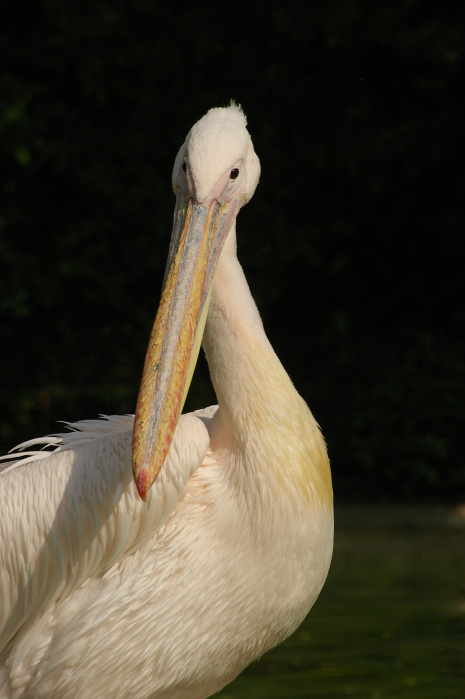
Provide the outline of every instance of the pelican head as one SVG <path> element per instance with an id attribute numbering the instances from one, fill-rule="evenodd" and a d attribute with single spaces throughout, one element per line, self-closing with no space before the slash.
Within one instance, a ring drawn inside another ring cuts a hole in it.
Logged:
<path id="1" fill-rule="evenodd" d="M 245 116 L 238 106 L 232 103 L 229 107 L 212 109 L 192 127 L 175 160 L 172 178 L 176 201 L 172 234 L 161 299 L 148 346 L 137 404 L 133 437 L 133 468 L 136 485 L 141 497 L 145 499 L 165 460 L 187 393 L 197 359 L 208 310 L 209 294 L 215 269 L 225 240 L 241 207 L 251 199 L 259 180 L 260 164 L 247 129 Z"/>

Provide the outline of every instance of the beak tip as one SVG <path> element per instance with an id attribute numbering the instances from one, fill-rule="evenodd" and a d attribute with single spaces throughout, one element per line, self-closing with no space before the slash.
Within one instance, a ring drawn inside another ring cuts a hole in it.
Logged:
<path id="1" fill-rule="evenodd" d="M 136 486 L 139 494 L 142 500 L 146 501 L 148 492 L 151 486 L 149 473 L 146 469 L 142 469 L 139 473 L 135 479 Z"/>

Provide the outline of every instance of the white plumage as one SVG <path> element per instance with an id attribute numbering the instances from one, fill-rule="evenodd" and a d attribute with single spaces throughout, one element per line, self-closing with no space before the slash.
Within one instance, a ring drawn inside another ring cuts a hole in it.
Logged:
<path id="1" fill-rule="evenodd" d="M 323 438 L 308 408 L 297 393 L 269 343 L 237 258 L 234 215 L 216 268 L 203 341 L 219 405 L 180 417 L 166 458 L 144 503 L 138 495 L 131 469 L 132 416 L 114 417 L 71 424 L 72 432 L 41 441 L 54 451 L 38 451 L 38 439 L 23 445 L 26 456 L 5 466 L 0 474 L 0 697 L 12 699 L 43 697 L 61 699 L 110 697 L 114 699 L 208 697 L 233 679 L 250 662 L 291 633 L 305 617 L 323 585 L 331 560 L 333 529 L 331 478 Z M 176 161 L 173 182 L 187 169 L 186 196 L 200 203 L 213 191 L 214 201 L 237 199 L 236 177 L 243 203 L 251 197 L 259 176 L 242 112 L 233 105 L 227 109 L 211 110 L 191 131 Z M 239 166 L 240 176 L 223 176 Z"/>

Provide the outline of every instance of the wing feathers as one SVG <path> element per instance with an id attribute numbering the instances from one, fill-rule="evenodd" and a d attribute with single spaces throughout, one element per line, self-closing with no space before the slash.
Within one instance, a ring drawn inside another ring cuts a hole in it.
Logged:
<path id="1" fill-rule="evenodd" d="M 70 424 L 71 432 L 25 443 L 19 447 L 27 452 L 16 452 L 17 461 L 8 465 L 0 475 L 0 652 L 20 629 L 24 634 L 57 601 L 67 596 L 91 577 L 101 575 L 136 549 L 150 536 L 154 536 L 186 493 L 190 476 L 202 463 L 209 445 L 209 436 L 205 423 L 190 413 L 180 418 L 167 459 L 145 503 L 140 500 L 133 482 L 131 464 L 132 416 L 113 416 L 103 419 Z M 40 444 L 53 451 L 31 450 Z"/>

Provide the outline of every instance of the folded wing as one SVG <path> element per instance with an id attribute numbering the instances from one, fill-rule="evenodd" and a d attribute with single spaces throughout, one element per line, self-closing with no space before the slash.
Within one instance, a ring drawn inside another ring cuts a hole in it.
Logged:
<path id="1" fill-rule="evenodd" d="M 192 413 L 180 417 L 168 456 L 145 503 L 141 501 L 134 484 L 131 465 L 132 416 L 111 416 L 103 419 L 69 424 L 71 432 L 25 443 L 0 472 L 0 654 L 16 634 L 22 635 L 44 617 L 55 602 L 67 596 L 92 577 L 101 575 L 158 532 L 186 492 L 190 476 L 202 463 L 209 445 L 209 435 L 204 422 Z M 38 450 L 38 443 L 50 451 Z"/>

